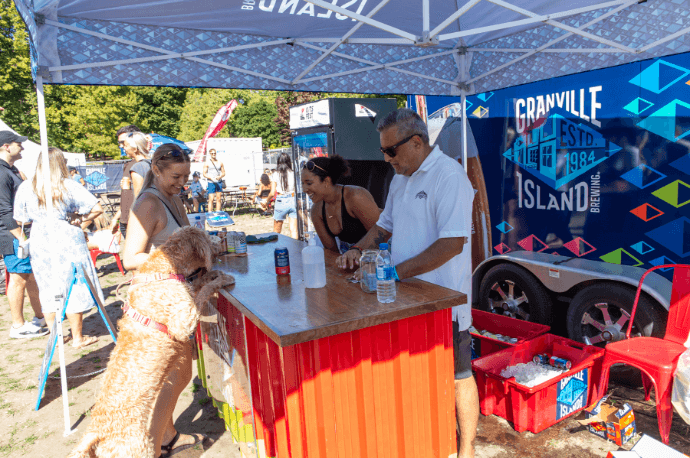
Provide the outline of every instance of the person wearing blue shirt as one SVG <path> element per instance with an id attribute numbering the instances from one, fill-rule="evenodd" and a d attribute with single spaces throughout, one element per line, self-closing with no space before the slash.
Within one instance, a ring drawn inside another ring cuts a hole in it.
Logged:
<path id="1" fill-rule="evenodd" d="M 71 178 L 75 181 L 79 183 L 83 186 L 87 186 L 85 181 L 78 172 L 76 168 L 74 167 L 69 167 L 69 171 Z"/>
<path id="2" fill-rule="evenodd" d="M 189 187 L 189 190 L 191 193 L 193 201 L 193 209 L 194 213 L 198 213 L 200 203 L 205 203 L 206 201 L 204 188 L 203 187 L 199 180 L 201 174 L 197 171 L 193 173 L 193 180 Z"/>

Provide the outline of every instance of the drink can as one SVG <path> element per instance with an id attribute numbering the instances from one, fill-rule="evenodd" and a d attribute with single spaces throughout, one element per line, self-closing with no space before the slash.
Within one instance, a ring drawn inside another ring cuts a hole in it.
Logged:
<path id="1" fill-rule="evenodd" d="M 286 275 L 290 273 L 290 269 L 289 254 L 287 247 L 280 247 L 275 249 L 274 253 L 275 261 L 276 275 Z"/>
<path id="2" fill-rule="evenodd" d="M 221 251 L 225 253 L 227 253 L 227 232 L 225 231 L 218 231 L 218 236 L 220 237 L 221 241 Z"/>
<path id="3" fill-rule="evenodd" d="M 509 338 L 509 341 L 508 342 L 512 344 L 517 344 L 518 342 L 518 338 L 512 337 L 514 338 Z"/>
<path id="4" fill-rule="evenodd" d="M 236 252 L 235 245 L 235 232 L 233 231 L 228 231 L 227 234 L 227 252 L 230 253 L 234 253 Z"/>
<path id="5" fill-rule="evenodd" d="M 235 232 L 235 252 L 238 254 L 243 253 L 247 253 L 246 237 L 245 233 L 240 231 L 241 232 Z"/>
<path id="6" fill-rule="evenodd" d="M 533 357 L 533 362 L 537 364 L 548 365 L 550 364 L 549 361 L 550 358 L 548 354 L 538 354 Z"/>
<path id="7" fill-rule="evenodd" d="M 549 364 L 553 367 L 560 369 L 566 370 L 570 370 L 572 366 L 572 363 L 568 360 L 561 358 L 553 356 L 549 358 Z"/>

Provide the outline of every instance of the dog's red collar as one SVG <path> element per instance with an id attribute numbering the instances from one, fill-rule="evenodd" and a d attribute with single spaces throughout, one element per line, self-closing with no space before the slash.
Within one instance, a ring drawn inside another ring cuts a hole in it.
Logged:
<path id="1" fill-rule="evenodd" d="M 125 315 L 129 316 L 130 318 L 146 327 L 151 327 L 165 334 L 170 338 L 173 338 L 166 326 L 147 317 L 141 314 L 135 310 L 127 303 L 125 303 L 122 308 Z"/>

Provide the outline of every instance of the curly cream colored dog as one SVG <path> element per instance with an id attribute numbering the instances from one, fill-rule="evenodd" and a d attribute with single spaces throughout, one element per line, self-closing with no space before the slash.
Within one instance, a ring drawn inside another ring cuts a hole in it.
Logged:
<path id="1" fill-rule="evenodd" d="M 179 279 L 171 278 L 171 274 L 181 274 L 186 278 L 200 269 L 211 270 L 212 255 L 219 250 L 204 231 L 193 227 L 185 227 L 173 234 L 166 243 L 153 252 L 136 276 L 129 290 L 129 305 L 134 312 L 128 311 L 119 322 L 118 340 L 109 362 L 100 393 L 91 414 L 92 420 L 84 436 L 68 458 L 94 457 L 105 458 L 154 458 L 154 444 L 147 427 L 156 399 L 175 361 L 189 342 L 189 336 L 195 331 L 201 309 L 219 289 L 234 283 L 234 278 L 218 272 L 209 272 L 195 280 L 191 286 Z M 165 326 L 168 333 L 151 325 L 145 326 L 146 318 Z"/>

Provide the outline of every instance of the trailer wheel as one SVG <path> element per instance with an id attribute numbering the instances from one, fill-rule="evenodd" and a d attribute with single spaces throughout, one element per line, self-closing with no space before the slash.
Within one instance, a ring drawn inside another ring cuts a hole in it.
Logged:
<path id="1" fill-rule="evenodd" d="M 574 296 L 568 309 L 566 326 L 571 339 L 588 344 L 603 346 L 610 342 L 624 340 L 636 291 L 628 287 L 612 284 L 596 284 L 583 289 Z M 666 318 L 654 305 L 650 299 L 642 295 L 639 302 L 630 336 L 647 336 L 664 337 Z"/>
<path id="2" fill-rule="evenodd" d="M 552 302 L 546 290 L 536 278 L 525 269 L 508 263 L 504 263 L 491 268 L 482 279 L 479 291 L 479 309 L 486 311 L 541 324 L 550 324 Z"/>

